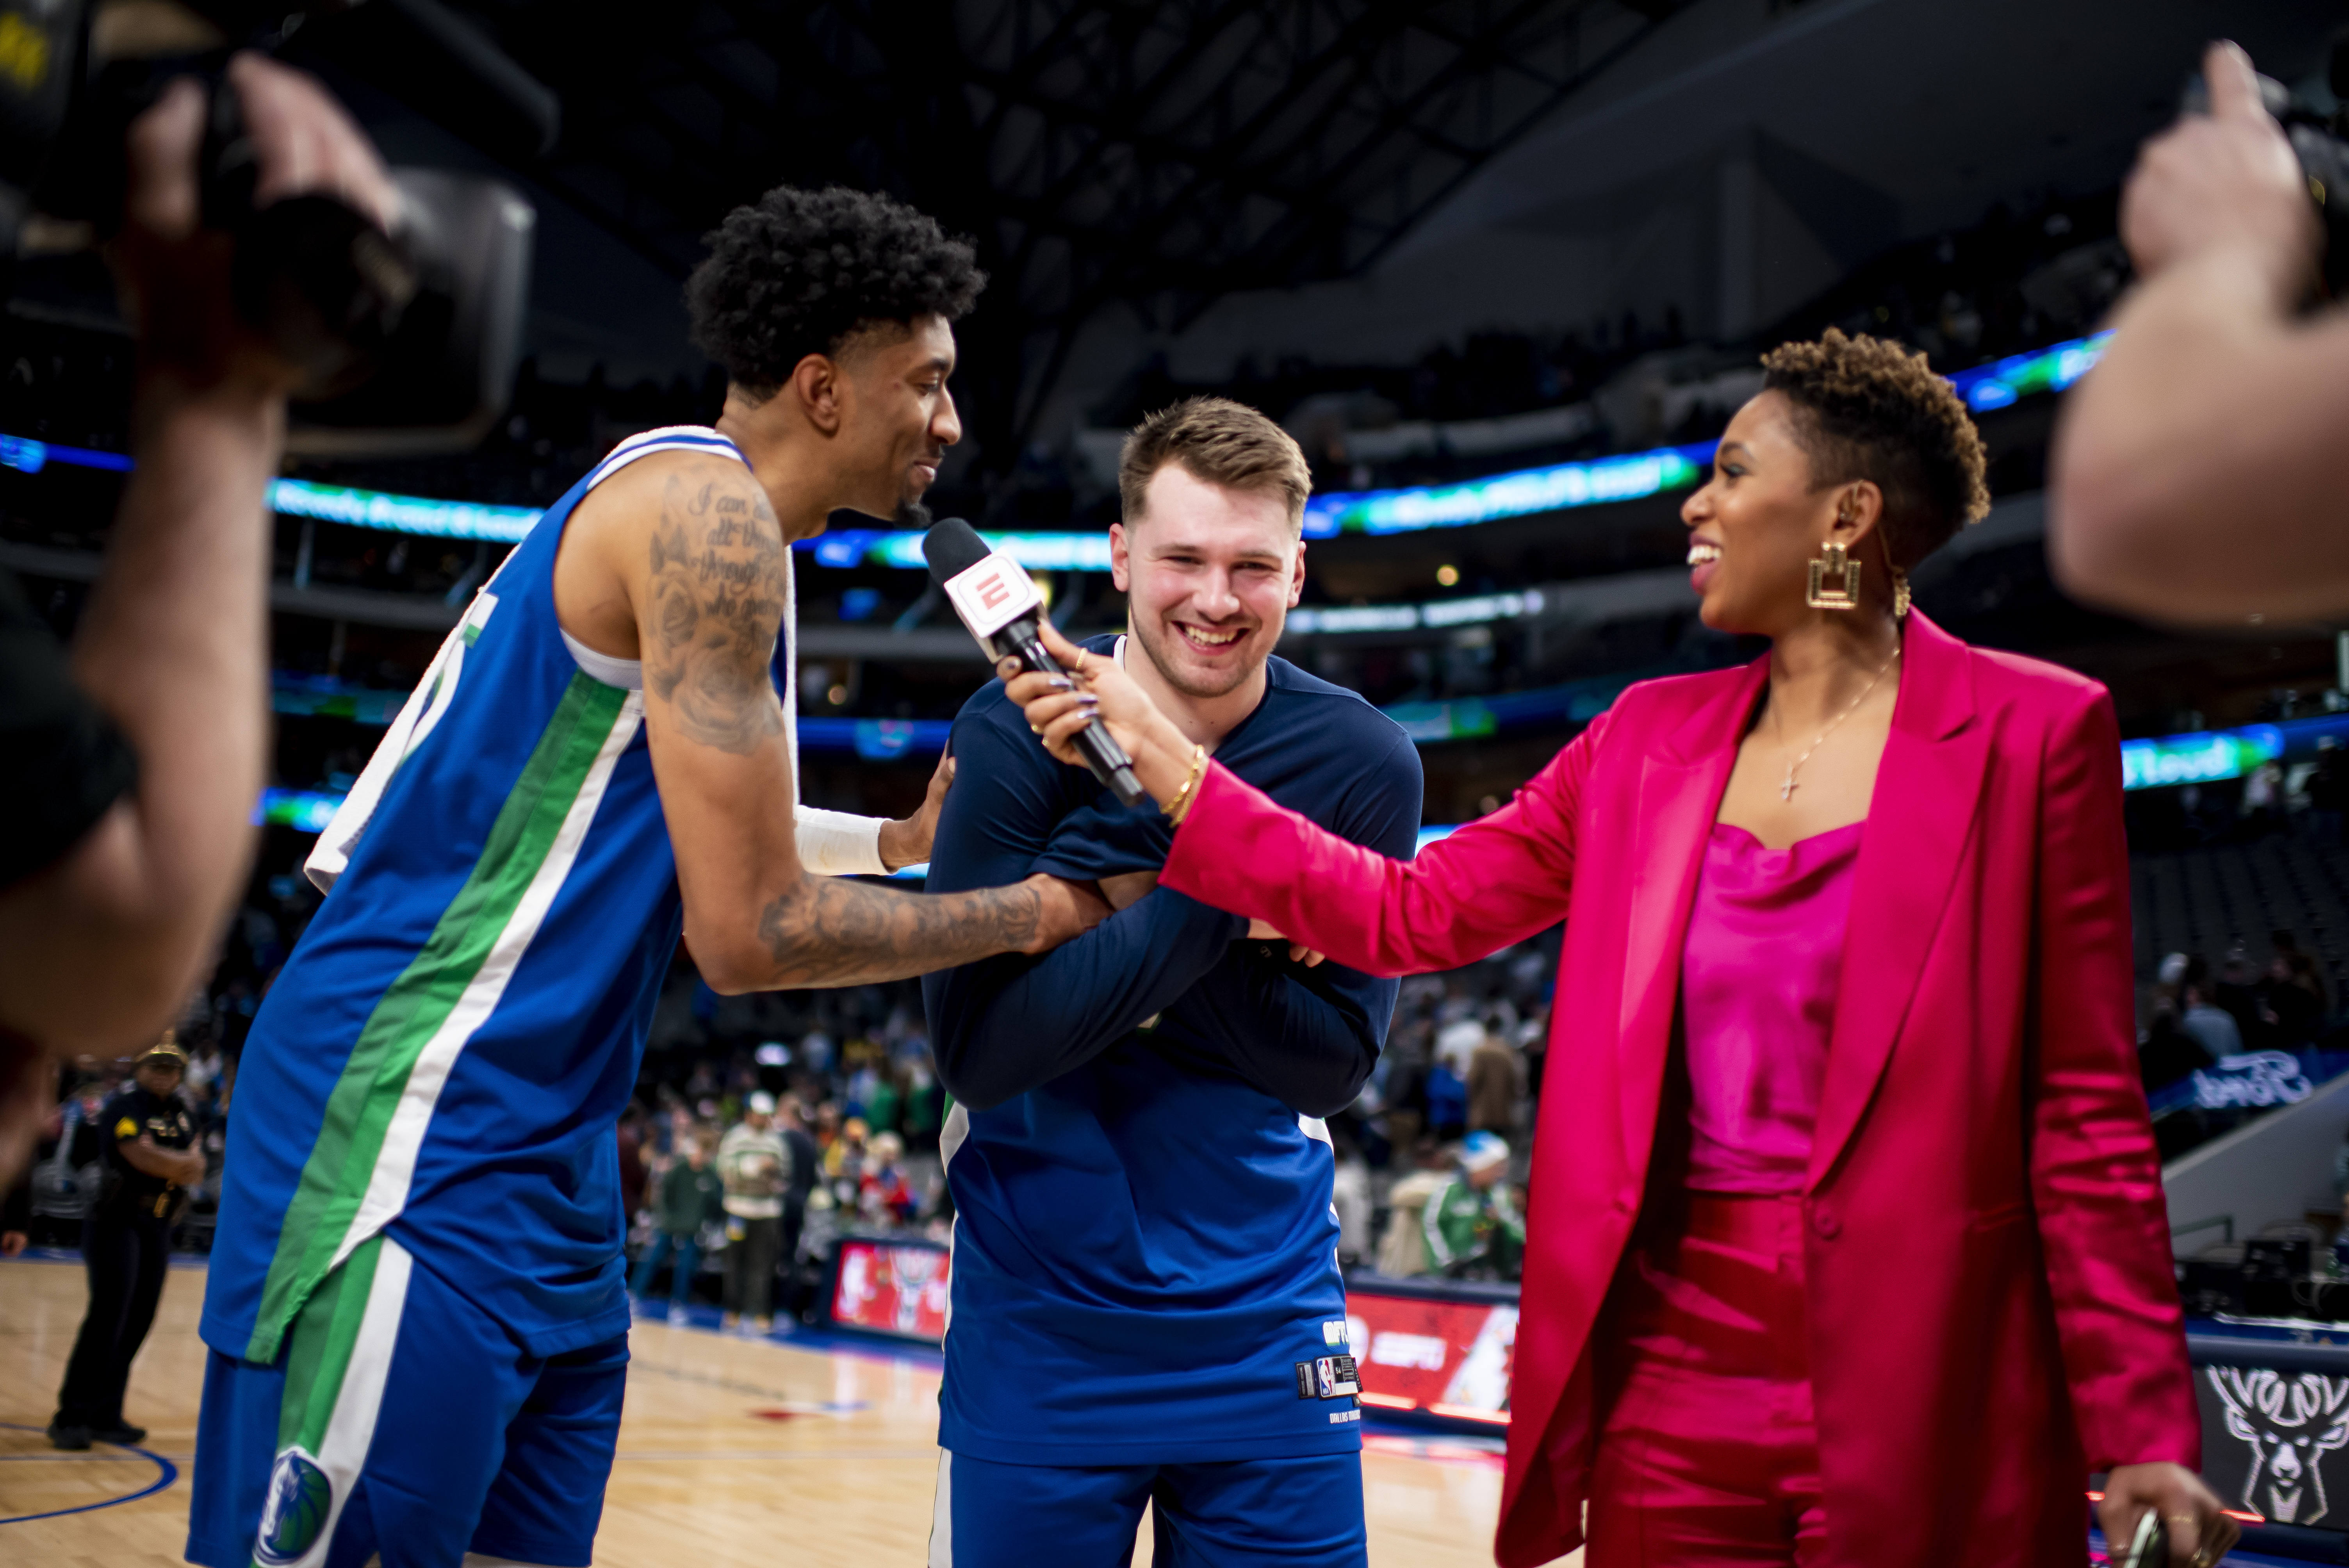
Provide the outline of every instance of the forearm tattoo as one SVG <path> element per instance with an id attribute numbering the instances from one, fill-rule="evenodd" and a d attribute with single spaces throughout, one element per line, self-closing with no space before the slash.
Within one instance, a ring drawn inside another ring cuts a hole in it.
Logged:
<path id="1" fill-rule="evenodd" d="M 747 757 L 781 732 L 782 716 L 770 665 L 786 603 L 786 549 L 776 516 L 763 493 L 748 480 L 694 482 L 670 478 L 651 542 L 650 614 L 642 645 L 647 691 L 670 705 L 676 733 L 688 740 Z M 1023 948 L 1035 940 L 1043 918 L 1043 899 L 1034 888 L 1016 886 L 936 897 L 802 873 L 796 888 L 765 905 L 757 931 L 774 965 L 765 982 L 771 988 L 843 985 L 911 976 Z"/>
<path id="2" fill-rule="evenodd" d="M 649 691 L 672 706 L 677 731 L 687 739 L 745 756 L 781 731 L 782 716 L 769 668 L 785 606 L 785 549 L 776 514 L 755 484 L 694 483 L 674 477 L 668 480 L 651 544 L 649 635 L 644 639 L 644 674 Z"/>
<path id="3" fill-rule="evenodd" d="M 1036 938 L 1042 917 L 1042 899 L 1037 889 L 1021 884 L 952 894 L 914 894 L 844 879 L 807 875 L 794 892 L 771 902 L 761 913 L 758 932 L 775 966 L 770 988 L 839 986 L 912 976 L 1024 948 Z"/>

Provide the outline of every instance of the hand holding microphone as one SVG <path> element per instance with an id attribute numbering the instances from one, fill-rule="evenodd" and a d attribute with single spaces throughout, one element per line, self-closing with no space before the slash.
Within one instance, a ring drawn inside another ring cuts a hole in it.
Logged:
<path id="1" fill-rule="evenodd" d="M 1045 667 L 1014 656 L 998 659 L 997 674 L 1006 680 L 1008 696 L 1023 708 L 1028 724 L 1054 758 L 1074 765 L 1091 766 L 1083 748 L 1088 735 L 1100 734 L 1130 759 L 1130 769 L 1148 796 L 1163 806 L 1181 791 L 1190 770 L 1193 745 L 1126 672 L 1107 657 L 1077 647 L 1047 623 L 1040 626 L 1037 640 L 1052 663 Z"/>
<path id="2" fill-rule="evenodd" d="M 1153 797 L 1163 805 L 1182 789 L 1190 774 L 1193 745 L 1123 668 L 1098 655 L 1085 657 L 1053 628 L 1045 624 L 1039 634 L 1056 664 L 1074 673 L 1062 675 L 1032 669 L 1010 656 L 999 661 L 998 673 L 1006 680 L 1008 695 L 1023 707 L 1030 727 L 1040 736 L 1050 755 L 1077 766 L 1084 761 L 1071 743 L 1090 730 L 1102 729 L 1133 758 L 1134 771 Z M 1323 964 L 1326 955 L 1289 938 L 1265 921 L 1255 920 L 1247 930 L 1247 939 L 1287 944 L 1288 959 L 1309 968 Z M 1102 892 L 1113 905 L 1121 908 L 1148 888 L 1112 891 L 1105 882 Z M 1156 874 L 1147 873 L 1152 887 Z"/>
<path id="3" fill-rule="evenodd" d="M 1070 671 L 1102 667 L 1109 663 L 1072 646 L 1045 618 L 1040 593 L 1016 562 L 990 551 L 969 523 L 956 518 L 939 521 L 925 536 L 923 550 L 933 579 L 981 645 L 998 660 L 999 671 L 1030 672 L 1040 681 L 1060 681 L 1059 694 L 1076 696 Z M 1048 741 L 1048 750 L 1059 760 L 1086 767 L 1130 809 L 1148 798 L 1124 747 L 1092 714 L 1088 693 L 1079 720 L 1062 725 L 1057 744 Z M 1030 715 L 1030 727 L 1043 735 L 1042 721 Z M 1148 699 L 1136 689 L 1134 695 L 1148 708 Z"/>
<path id="4" fill-rule="evenodd" d="M 1147 796 L 1164 806 L 1189 783 L 1195 746 L 1116 663 L 1077 647 L 1040 614 L 1040 596 L 1016 564 L 990 552 L 965 521 L 949 518 L 932 527 L 924 552 L 936 579 L 982 645 L 998 655 L 997 672 L 1050 755 L 1068 765 L 1088 767 L 1131 806 Z M 1123 908 L 1154 886 L 1155 873 L 1140 873 L 1133 887 L 1102 888 L 1113 906 Z M 1288 943 L 1286 935 L 1261 920 L 1251 922 L 1248 939 Z M 1288 942 L 1289 959 L 1310 968 L 1325 961 L 1322 954 Z M 1116 779 L 1135 785 L 1131 799 Z"/>

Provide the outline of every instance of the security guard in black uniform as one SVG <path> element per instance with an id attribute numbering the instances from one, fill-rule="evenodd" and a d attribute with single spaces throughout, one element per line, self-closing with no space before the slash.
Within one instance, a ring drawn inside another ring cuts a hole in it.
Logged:
<path id="1" fill-rule="evenodd" d="M 130 1366 L 151 1325 L 165 1278 L 171 1231 L 188 1190 L 202 1182 L 205 1157 L 196 1147 L 194 1120 L 177 1093 L 187 1058 L 170 1032 L 138 1061 L 133 1082 L 109 1098 L 92 1129 L 101 1141 L 103 1166 L 100 1190 L 85 1221 L 84 1248 L 90 1295 L 88 1309 L 67 1369 L 58 1410 L 47 1433 L 53 1448 L 85 1450 L 95 1441 L 127 1445 L 142 1441 L 146 1431 L 123 1421 L 122 1404 Z"/>

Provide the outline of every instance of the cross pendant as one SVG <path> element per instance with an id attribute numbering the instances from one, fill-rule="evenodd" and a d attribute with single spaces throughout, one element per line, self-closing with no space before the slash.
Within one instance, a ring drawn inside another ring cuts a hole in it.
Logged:
<path id="1" fill-rule="evenodd" d="M 1789 800 L 1796 787 L 1796 783 L 1794 774 L 1791 770 L 1781 786 L 1781 800 Z"/>

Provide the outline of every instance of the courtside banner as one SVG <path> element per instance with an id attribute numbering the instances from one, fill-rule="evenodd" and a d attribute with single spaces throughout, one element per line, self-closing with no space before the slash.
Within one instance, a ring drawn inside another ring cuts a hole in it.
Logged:
<path id="1" fill-rule="evenodd" d="M 1373 1411 L 1420 1412 L 1478 1426 L 1501 1427 L 1508 1422 L 1508 1390 L 1518 1312 L 1514 1291 L 1486 1293 L 1473 1286 L 1399 1285 L 1391 1295 L 1386 1283 L 1356 1277 L 1348 1287 L 1348 1337 L 1358 1366 L 1361 1405 Z"/>
<path id="2" fill-rule="evenodd" d="M 950 1255 L 945 1247 L 926 1243 L 847 1237 L 838 1243 L 829 1309 L 832 1321 L 839 1326 L 904 1337 L 936 1346 L 943 1341 L 948 1304 Z"/>
<path id="3" fill-rule="evenodd" d="M 943 586 L 961 620 L 984 646 L 986 640 L 1019 617 L 1040 608 L 1042 601 L 1040 590 L 1023 569 L 1009 557 L 997 552 L 945 581 Z"/>

